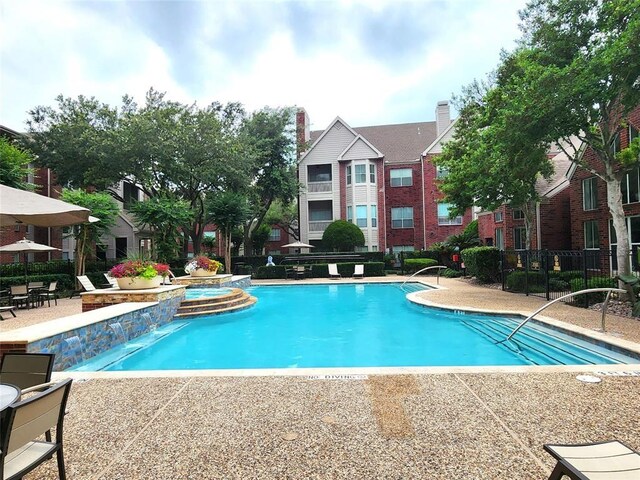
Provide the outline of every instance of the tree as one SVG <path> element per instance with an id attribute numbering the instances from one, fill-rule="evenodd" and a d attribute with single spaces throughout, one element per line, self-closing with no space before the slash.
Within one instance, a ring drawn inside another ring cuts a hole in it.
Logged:
<path id="1" fill-rule="evenodd" d="M 88 98 L 80 95 L 77 99 L 66 98 L 61 95 L 56 97 L 57 107 L 38 106 L 29 112 L 30 117 L 27 122 L 29 133 L 21 138 L 25 146 L 36 155 L 40 164 L 55 170 L 59 183 L 76 188 L 92 187 L 103 192 L 122 179 L 128 171 L 127 160 L 119 147 L 118 128 L 118 110 L 102 103 L 92 97 Z"/>
<path id="2" fill-rule="evenodd" d="M 263 223 L 261 226 L 253 230 L 252 235 L 252 243 L 253 249 L 255 254 L 262 254 L 264 249 L 265 244 L 267 241 L 271 232 L 271 227 Z"/>
<path id="3" fill-rule="evenodd" d="M 61 199 L 66 202 L 86 208 L 91 211 L 92 216 L 97 217 L 99 221 L 92 223 L 89 222 L 77 225 L 71 227 L 71 234 L 75 239 L 76 243 L 74 259 L 75 263 L 75 272 L 76 276 L 85 275 L 85 263 L 88 258 L 94 255 L 93 249 L 95 244 L 99 244 L 101 236 L 108 233 L 111 227 L 115 225 L 115 221 L 119 213 L 119 208 L 113 199 L 109 194 L 97 192 L 91 193 L 78 189 L 74 190 L 64 189 L 61 194 Z"/>
<path id="4" fill-rule="evenodd" d="M 190 225 L 192 218 L 192 214 L 189 204 L 185 201 L 160 195 L 143 202 L 135 202 L 130 209 L 138 224 L 151 227 L 153 237 L 151 257 L 161 262 L 167 262 L 179 256 L 181 246 L 182 230 Z"/>
<path id="5" fill-rule="evenodd" d="M 337 220 L 328 225 L 323 234 L 322 241 L 324 246 L 329 250 L 345 252 L 352 251 L 358 246 L 364 246 L 365 240 L 362 230 L 353 223 L 343 220 Z"/>
<path id="6" fill-rule="evenodd" d="M 235 229 L 244 223 L 249 215 L 249 210 L 246 197 L 236 192 L 223 192 L 208 198 L 207 203 L 207 207 L 210 214 L 209 220 L 216 225 L 223 238 L 225 251 L 224 259 L 225 269 L 226 273 L 231 273 L 231 258 L 232 236 Z"/>
<path id="7" fill-rule="evenodd" d="M 297 202 L 284 203 L 280 200 L 275 200 L 271 205 L 264 219 L 264 223 L 270 225 L 277 226 L 285 230 L 289 235 L 297 240 L 300 240 L 299 224 L 298 219 L 298 207 Z"/>
<path id="8" fill-rule="evenodd" d="M 295 132 L 293 122 L 295 116 L 293 110 L 289 108 L 265 108 L 252 114 L 243 124 L 241 134 L 252 162 L 251 169 L 251 184 L 247 191 L 252 214 L 244 226 L 244 252 L 251 252 L 251 232 L 262 225 L 265 217 L 271 206 L 277 200 L 289 205 L 296 197 L 299 189 L 296 172 L 295 141 Z"/>
<path id="9" fill-rule="evenodd" d="M 507 89 L 499 88 L 495 83 L 495 78 L 490 77 L 485 83 L 474 82 L 463 91 L 462 97 L 458 99 L 460 106 L 460 116 L 457 121 L 453 140 L 445 144 L 442 154 L 435 159 L 436 164 L 449 172 L 443 179 L 439 188 L 444 194 L 446 200 L 456 206 L 449 213 L 456 216 L 474 205 L 490 211 L 506 203 L 515 209 L 521 209 L 524 213 L 527 250 L 531 245 L 531 235 L 536 203 L 539 199 L 535 184 L 540 176 L 548 177 L 552 172 L 552 166 L 546 156 L 547 144 L 531 135 L 505 113 L 503 106 L 510 93 Z"/>
<path id="10" fill-rule="evenodd" d="M 11 187 L 24 190 L 33 190 L 34 185 L 27 181 L 28 175 L 33 173 L 33 169 L 29 168 L 29 164 L 33 161 L 32 155 L 27 151 L 16 146 L 4 137 L 0 137 L 0 184 Z"/>
<path id="11" fill-rule="evenodd" d="M 499 68 L 497 87 L 509 93 L 501 106 L 503 117 L 511 120 L 524 135 L 547 144 L 560 140 L 559 145 L 575 163 L 605 181 L 607 188 L 607 201 L 618 243 L 617 250 L 618 274 L 627 276 L 630 272 L 629 239 L 622 200 L 621 181 L 629 172 L 640 164 L 640 140 L 636 139 L 625 151 L 619 151 L 620 134 L 625 127 L 625 118 L 640 102 L 640 0 L 533 0 L 521 14 L 523 36 L 516 51 L 505 57 Z M 595 154 L 589 159 L 569 139 L 576 137 Z"/>

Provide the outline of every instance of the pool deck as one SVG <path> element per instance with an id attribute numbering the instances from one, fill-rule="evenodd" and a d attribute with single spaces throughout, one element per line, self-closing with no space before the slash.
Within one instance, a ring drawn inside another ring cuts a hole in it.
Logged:
<path id="1" fill-rule="evenodd" d="M 640 450 L 640 365 L 611 367 L 534 367 L 455 369 L 440 368 L 418 373 L 389 374 L 384 370 L 287 371 L 288 375 L 256 375 L 252 372 L 227 371 L 227 377 L 204 371 L 194 375 L 182 372 L 156 377 L 79 379 L 73 384 L 65 426 L 65 456 L 68 479 L 270 479 L 274 478 L 355 479 L 444 479 L 547 478 L 554 463 L 541 447 L 545 443 L 576 443 L 618 439 Z M 530 313 L 544 304 L 545 300 L 478 287 L 456 279 L 440 279 L 441 289 L 418 294 L 425 301 L 462 307 Z M 0 323 L 0 332 L 80 312 L 80 302 L 62 300 L 59 306 L 22 312 Z M 591 331 L 600 327 L 601 313 L 555 304 L 544 315 Z M 640 321 L 608 314 L 607 329 L 617 340 L 640 343 Z M 24 479 L 57 479 L 53 460 Z M 597 372 L 603 382 L 591 385 L 577 380 L 576 374 Z M 403 276 L 365 279 L 356 282 L 403 281 Z M 287 282 L 287 284 L 322 283 L 317 280 Z"/>

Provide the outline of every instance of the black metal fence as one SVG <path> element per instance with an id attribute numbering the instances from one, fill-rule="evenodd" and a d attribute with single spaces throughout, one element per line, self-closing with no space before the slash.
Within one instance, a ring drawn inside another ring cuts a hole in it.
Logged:
<path id="1" fill-rule="evenodd" d="M 502 290 L 538 296 L 551 300 L 573 292 L 588 288 L 609 287 L 616 287 L 616 282 L 613 277 L 617 274 L 615 258 L 615 251 L 601 250 L 564 251 L 542 250 L 501 251 Z M 575 303 L 588 304 L 600 301 L 600 294 L 591 294 L 582 299 L 575 299 Z M 634 264 L 635 274 L 638 275 L 637 264 Z"/>

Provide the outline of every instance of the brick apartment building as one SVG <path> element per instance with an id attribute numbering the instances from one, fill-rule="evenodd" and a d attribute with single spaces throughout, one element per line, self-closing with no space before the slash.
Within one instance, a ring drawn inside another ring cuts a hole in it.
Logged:
<path id="1" fill-rule="evenodd" d="M 298 143 L 311 145 L 299 156 L 298 175 L 302 187 L 299 197 L 299 216 L 301 241 L 319 246 L 324 230 L 333 220 L 342 219 L 355 223 L 362 229 L 365 237 L 364 250 L 394 252 L 420 250 L 451 235 L 460 233 L 471 220 L 471 211 L 452 219 L 448 216 L 449 205 L 440 201 L 442 197 L 437 187 L 438 172 L 430 160 L 441 151 L 442 143 L 451 137 L 452 129 L 448 102 L 439 102 L 436 111 L 436 121 L 353 128 L 338 116 L 324 131 L 309 131 L 309 119 L 303 108 L 297 112 Z"/>

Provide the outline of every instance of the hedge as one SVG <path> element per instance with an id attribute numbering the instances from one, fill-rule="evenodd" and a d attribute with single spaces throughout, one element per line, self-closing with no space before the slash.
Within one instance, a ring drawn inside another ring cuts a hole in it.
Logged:
<path id="1" fill-rule="evenodd" d="M 457 278 L 463 276 L 463 273 L 459 271 L 453 269 L 447 268 L 442 271 L 441 276 L 448 278 Z"/>
<path id="2" fill-rule="evenodd" d="M 412 272 L 416 272 L 424 268 L 430 267 L 438 265 L 438 263 L 436 260 L 429 258 L 408 258 L 404 260 L 404 266 L 407 271 Z M 430 272 L 428 271 L 422 273 L 427 274 Z M 431 273 L 435 273 L 433 270 Z"/>
<path id="3" fill-rule="evenodd" d="M 584 286 L 584 279 L 580 278 L 576 278 L 570 281 L 571 291 L 576 292 L 588 288 L 616 288 L 617 284 L 616 280 L 610 277 L 604 276 L 595 276 L 597 277 L 592 277 L 587 280 L 587 287 Z M 573 302 L 581 306 L 586 306 L 586 301 L 590 304 L 602 302 L 606 296 L 606 292 L 597 292 L 593 293 L 585 294 L 579 296 L 573 297 Z"/>
<path id="4" fill-rule="evenodd" d="M 530 272 L 520 271 L 515 271 L 508 274 L 505 281 L 507 290 L 514 292 L 525 292 L 527 283 L 530 293 L 539 293 L 545 291 L 545 282 L 544 273 L 540 272 Z"/>
<path id="5" fill-rule="evenodd" d="M 49 274 L 47 275 L 31 275 L 27 278 L 29 282 L 42 282 L 46 285 L 53 281 L 58 281 L 57 288 L 59 290 L 70 290 L 75 289 L 73 276 L 66 274 Z M 24 285 L 25 283 L 25 278 L 23 274 L 22 276 L 4 277 L 0 278 L 0 289 L 5 289 L 11 286 Z"/>
<path id="6" fill-rule="evenodd" d="M 293 265 L 277 265 L 275 266 L 261 266 L 254 270 L 253 277 L 257 279 L 286 279 L 286 268 L 290 268 Z M 384 276 L 384 262 L 371 262 L 369 263 L 364 263 L 364 273 L 365 277 Z M 311 267 L 311 276 L 314 278 L 328 278 L 328 264 L 318 264 L 306 265 L 300 264 L 300 266 Z M 343 277 L 351 277 L 353 273 L 356 263 L 337 263 L 338 271 Z"/>
<path id="7" fill-rule="evenodd" d="M 468 274 L 475 277 L 482 282 L 489 283 L 498 280 L 500 275 L 500 251 L 494 247 L 472 247 L 464 250 L 461 253 L 464 264 Z"/>

